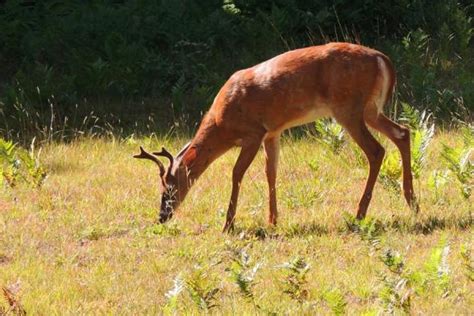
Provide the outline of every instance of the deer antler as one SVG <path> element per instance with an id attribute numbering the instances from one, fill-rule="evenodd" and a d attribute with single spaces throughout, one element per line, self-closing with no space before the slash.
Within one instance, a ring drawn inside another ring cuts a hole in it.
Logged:
<path id="1" fill-rule="evenodd" d="M 157 164 L 159 168 L 161 178 L 165 173 L 165 169 L 163 163 L 157 158 L 144 150 L 142 146 L 140 146 L 140 154 L 137 154 L 133 156 L 134 158 L 141 159 L 147 159 L 151 160 Z"/>
<path id="2" fill-rule="evenodd" d="M 171 170 L 173 166 L 174 158 L 171 153 L 169 153 L 163 146 L 162 149 L 160 152 L 153 152 L 153 155 L 158 156 L 160 156 L 165 157 L 169 159 L 170 163 L 169 169 Z"/>

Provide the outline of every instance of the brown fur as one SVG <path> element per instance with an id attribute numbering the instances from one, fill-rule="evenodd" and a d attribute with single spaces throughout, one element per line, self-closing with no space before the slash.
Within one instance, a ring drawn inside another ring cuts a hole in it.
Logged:
<path id="1" fill-rule="evenodd" d="M 218 93 L 209 111 L 205 116 L 193 140 L 173 169 L 168 171 L 169 179 L 165 178 L 165 185 L 171 185 L 177 189 L 174 209 L 184 199 L 190 187 L 211 163 L 233 146 L 241 146 L 242 150 L 234 168 L 232 192 L 224 230 L 230 229 L 233 224 L 241 180 L 263 141 L 267 162 L 266 169 L 269 186 L 270 204 L 269 222 L 276 225 L 277 213 L 275 181 L 278 158 L 278 140 L 282 131 L 291 127 L 313 121 L 319 117 L 332 116 L 345 128 L 367 155 L 370 167 L 369 177 L 356 215 L 360 218 L 365 216 L 375 182 L 384 154 L 384 150 L 367 129 L 367 124 L 387 135 L 400 148 L 404 169 L 404 184 L 405 196 L 409 204 L 413 205 L 415 200 L 412 187 L 408 130 L 391 121 L 382 114 L 381 109 L 390 98 L 396 81 L 394 69 L 388 57 L 377 51 L 363 46 L 345 43 L 331 43 L 326 45 L 304 48 L 290 51 L 250 68 L 238 71 L 231 76 Z M 396 135 L 407 135 L 400 140 Z M 379 101 L 385 89 L 387 94 Z M 384 82 L 388 82 L 388 86 L 384 86 Z"/>

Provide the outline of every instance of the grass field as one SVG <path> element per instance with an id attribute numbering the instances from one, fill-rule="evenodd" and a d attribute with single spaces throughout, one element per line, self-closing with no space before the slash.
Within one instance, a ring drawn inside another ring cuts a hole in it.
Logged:
<path id="1" fill-rule="evenodd" d="M 365 221 L 354 221 L 355 210 L 367 176 L 367 166 L 362 156 L 349 141 L 337 153 L 314 139 L 285 136 L 282 142 L 278 181 L 279 223 L 277 227 L 267 226 L 267 188 L 265 179 L 263 153 L 259 154 L 245 176 L 240 196 L 235 231 L 229 235 L 221 233 L 230 191 L 232 167 L 238 152 L 233 150 L 214 163 L 197 182 L 171 222 L 164 225 L 155 224 L 159 205 L 157 169 L 154 164 L 130 158 L 142 144 L 148 149 L 158 149 L 164 143 L 174 154 L 188 140 L 184 138 L 168 139 L 84 139 L 65 144 L 47 144 L 42 149 L 40 160 L 48 175 L 40 189 L 21 182 L 13 188 L 4 185 L 0 192 L 0 282 L 7 300 L 0 297 L 0 313 L 13 313 L 11 305 L 20 306 L 30 315 L 75 314 L 196 314 L 205 312 L 219 314 L 352 314 L 376 315 L 380 313 L 442 315 L 471 315 L 474 304 L 472 198 L 462 194 L 460 182 L 441 155 L 442 143 L 457 149 L 465 145 L 461 133 L 439 131 L 426 149 L 425 163 L 414 183 L 422 211 L 416 215 L 408 208 L 396 185 L 378 182 Z M 393 145 L 381 139 L 388 152 L 398 153 Z"/>

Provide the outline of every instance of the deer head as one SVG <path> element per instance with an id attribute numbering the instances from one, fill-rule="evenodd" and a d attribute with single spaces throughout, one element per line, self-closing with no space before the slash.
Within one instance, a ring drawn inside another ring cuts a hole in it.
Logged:
<path id="1" fill-rule="evenodd" d="M 189 142 L 179 153 L 176 158 L 163 147 L 160 152 L 154 152 L 151 154 L 147 152 L 140 145 L 140 153 L 133 156 L 134 158 L 151 160 L 158 165 L 161 184 L 160 188 L 161 194 L 161 203 L 159 217 L 159 222 L 163 223 L 171 219 L 175 210 L 184 198 L 189 188 L 188 173 L 187 168 L 180 164 L 181 160 L 181 157 L 189 146 Z M 166 157 L 169 161 L 169 165 L 166 169 L 164 165 L 157 157 Z"/>

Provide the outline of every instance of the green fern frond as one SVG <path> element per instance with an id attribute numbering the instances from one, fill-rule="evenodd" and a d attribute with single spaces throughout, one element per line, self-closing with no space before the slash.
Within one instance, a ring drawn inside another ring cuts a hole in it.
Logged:
<path id="1" fill-rule="evenodd" d="M 293 299 L 301 303 L 308 299 L 309 294 L 309 290 L 307 288 L 307 284 L 306 275 L 309 270 L 310 266 L 302 257 L 298 257 L 277 267 L 285 270 L 285 278 L 282 283 L 283 287 L 283 292 L 288 295 Z"/>
<path id="2" fill-rule="evenodd" d="M 344 144 L 346 143 L 344 130 L 341 125 L 337 124 L 334 119 L 322 119 L 315 122 L 315 128 L 318 136 L 317 140 L 324 145 L 329 148 L 332 152 L 337 153 L 341 150 Z"/>
<path id="3" fill-rule="evenodd" d="M 173 283 L 173 288 L 170 289 L 165 295 L 166 299 L 167 297 L 167 302 L 165 306 L 165 310 L 172 312 L 176 311 L 176 310 L 178 306 L 178 299 L 185 287 L 185 281 L 180 277 L 182 276 L 178 275 L 174 278 Z"/>
<path id="4" fill-rule="evenodd" d="M 343 295 L 339 290 L 335 289 L 331 289 L 331 290 L 326 291 L 323 293 L 323 297 L 329 306 L 332 312 L 336 315 L 344 315 L 346 311 L 347 302 L 346 302 L 344 297 Z"/>

